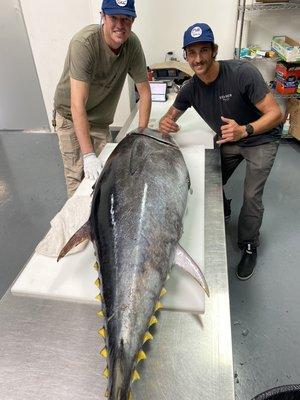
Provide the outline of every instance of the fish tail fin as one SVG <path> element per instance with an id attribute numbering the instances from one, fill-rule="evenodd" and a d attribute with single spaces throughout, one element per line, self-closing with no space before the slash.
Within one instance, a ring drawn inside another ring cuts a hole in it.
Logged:
<path id="1" fill-rule="evenodd" d="M 88 220 L 69 240 L 60 252 L 58 257 L 57 260 L 58 261 L 62 258 L 73 248 L 87 239 L 91 240 L 91 230 L 90 221 Z"/>

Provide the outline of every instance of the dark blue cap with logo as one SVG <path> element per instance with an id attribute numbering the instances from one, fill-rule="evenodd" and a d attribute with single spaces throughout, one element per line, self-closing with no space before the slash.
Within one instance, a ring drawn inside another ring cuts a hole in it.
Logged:
<path id="1" fill-rule="evenodd" d="M 183 48 L 187 47 L 188 45 L 201 42 L 206 43 L 214 43 L 214 37 L 213 33 L 211 29 L 207 24 L 203 23 L 196 23 L 188 28 L 184 33 L 183 42 Z"/>
<path id="2" fill-rule="evenodd" d="M 112 15 L 126 15 L 131 17 L 136 18 L 136 14 L 134 0 L 103 0 L 102 5 L 102 10 L 105 14 Z"/>

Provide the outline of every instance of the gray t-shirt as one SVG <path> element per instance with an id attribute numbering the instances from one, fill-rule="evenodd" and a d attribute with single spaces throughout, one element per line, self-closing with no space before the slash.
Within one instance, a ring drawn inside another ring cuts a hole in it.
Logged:
<path id="1" fill-rule="evenodd" d="M 146 63 L 144 53 L 140 42 L 136 35 L 132 32 L 127 40 L 122 46 L 121 50 L 117 56 L 107 45 L 104 39 L 100 25 L 89 25 L 76 34 L 72 39 L 70 43 L 62 75 L 56 89 L 54 101 L 54 107 L 62 116 L 68 119 L 72 120 L 71 109 L 70 78 L 89 83 L 89 94 L 86 106 L 87 115 L 90 123 L 101 128 L 105 128 L 113 122 L 114 115 L 127 73 L 131 76 L 135 83 L 139 83 L 147 81 L 147 74 Z"/>
<path id="2" fill-rule="evenodd" d="M 226 118 L 233 119 L 240 125 L 245 125 L 255 121 L 260 118 L 262 113 L 254 106 L 265 97 L 269 90 L 260 73 L 251 63 L 245 61 L 235 60 L 229 60 L 227 61 L 219 61 L 220 67 L 219 75 L 216 80 L 209 84 L 205 84 L 195 75 L 183 86 L 177 96 L 173 106 L 177 109 L 183 111 L 192 106 L 217 135 L 219 139 L 221 136 L 221 126 L 225 123 L 221 120 L 221 116 Z M 254 146 L 276 140 L 280 138 L 282 131 L 282 124 L 265 133 L 248 137 L 235 143 L 241 146 Z"/>

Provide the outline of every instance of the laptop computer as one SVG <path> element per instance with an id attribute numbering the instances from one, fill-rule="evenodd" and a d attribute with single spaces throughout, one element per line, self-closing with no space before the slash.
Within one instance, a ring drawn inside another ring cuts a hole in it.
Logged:
<path id="1" fill-rule="evenodd" d="M 157 102 L 163 102 L 167 100 L 166 92 L 167 88 L 167 84 L 166 82 L 150 81 L 149 84 L 150 84 L 151 94 L 152 101 Z"/>

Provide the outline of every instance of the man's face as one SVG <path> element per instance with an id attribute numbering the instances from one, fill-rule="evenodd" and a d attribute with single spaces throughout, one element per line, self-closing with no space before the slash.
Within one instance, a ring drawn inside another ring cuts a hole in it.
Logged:
<path id="1" fill-rule="evenodd" d="M 198 43 L 187 46 L 186 51 L 186 58 L 189 64 L 194 71 L 196 75 L 201 76 L 205 75 L 207 73 L 214 61 L 213 55 L 213 51 L 211 43 Z"/>
<path id="2" fill-rule="evenodd" d="M 103 19 L 104 25 L 103 23 L 104 36 L 107 43 L 110 47 L 114 49 L 118 49 L 128 38 L 131 32 L 131 28 L 134 20 L 134 18 L 123 15 L 110 15 L 104 14 Z"/>

